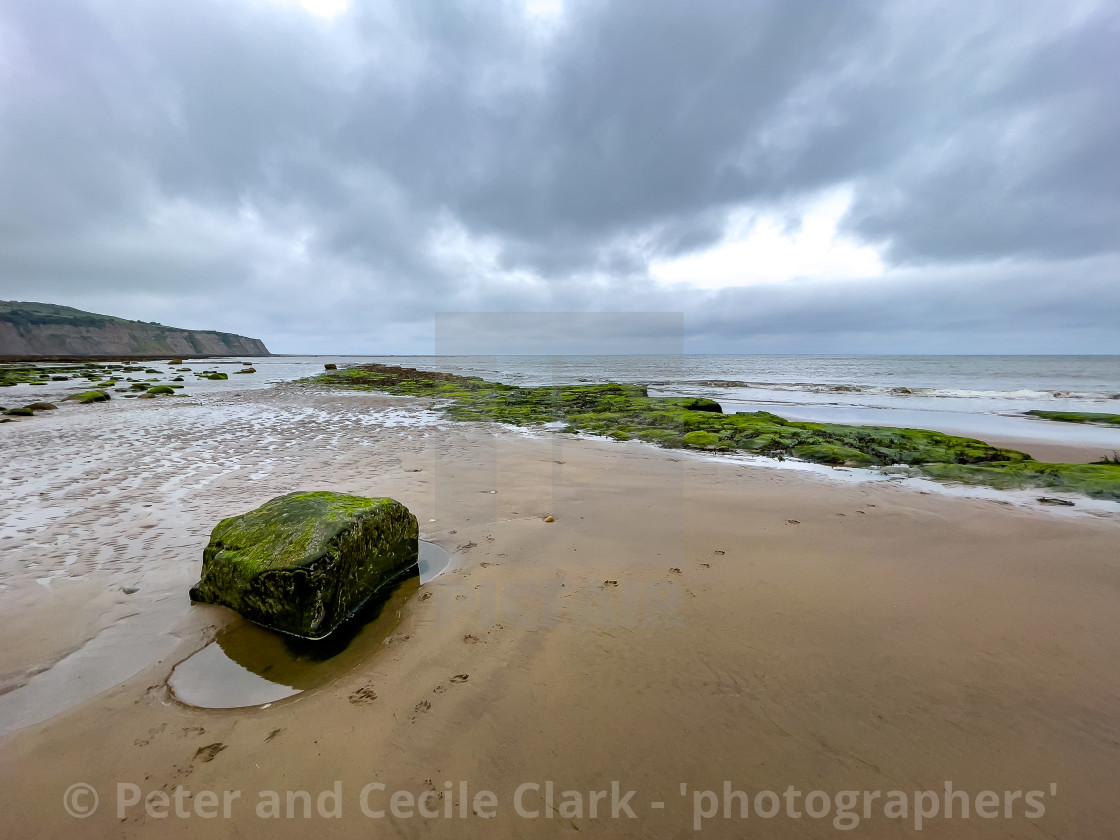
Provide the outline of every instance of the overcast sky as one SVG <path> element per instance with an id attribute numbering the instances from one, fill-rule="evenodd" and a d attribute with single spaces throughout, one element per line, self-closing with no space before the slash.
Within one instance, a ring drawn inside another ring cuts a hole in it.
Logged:
<path id="1" fill-rule="evenodd" d="M 850 0 L 596 0 L 349 1 L 327 0 L 0 0 L 0 298 L 63 303 L 92 311 L 262 337 L 274 352 L 432 353 L 436 312 L 683 312 L 684 348 L 692 352 L 1120 352 L 1120 5 L 1110 0 L 975 0 L 928 3 Z"/>

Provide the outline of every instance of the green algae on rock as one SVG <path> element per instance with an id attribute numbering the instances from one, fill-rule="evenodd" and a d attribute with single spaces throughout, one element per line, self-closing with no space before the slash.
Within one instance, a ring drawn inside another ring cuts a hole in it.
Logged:
<path id="1" fill-rule="evenodd" d="M 324 638 L 362 607 L 375 592 L 403 575 L 417 572 L 419 524 L 403 504 L 388 498 L 367 498 L 326 491 L 293 493 L 273 499 L 249 513 L 224 519 L 215 527 L 204 553 L 201 581 L 190 591 L 191 600 L 228 606 L 255 623 L 296 636 L 312 639 Z"/>
<path id="2" fill-rule="evenodd" d="M 210 380 L 228 380 L 228 374 L 221 372 L 213 372 L 204 377 Z"/>
<path id="3" fill-rule="evenodd" d="M 921 429 L 794 422 L 764 411 L 724 415 L 713 410 L 708 399 L 683 397 L 650 397 L 645 386 L 615 383 L 524 388 L 451 374 L 374 364 L 323 372 L 308 381 L 329 386 L 432 398 L 447 417 L 465 421 L 492 421 L 524 426 L 561 422 L 565 433 L 592 433 L 620 440 L 637 439 L 665 447 L 748 453 L 780 458 L 790 456 L 825 465 L 864 467 L 903 465 L 918 468 L 930 478 L 1001 487 L 1052 487 L 1104 499 L 1120 499 L 1120 468 L 1109 462 L 1093 465 L 1044 464 L 1021 452 L 992 446 L 982 441 Z"/>
<path id="4" fill-rule="evenodd" d="M 111 399 L 109 395 L 99 390 L 94 390 L 72 395 L 65 398 L 66 401 L 76 401 L 82 404 L 107 401 Z"/>
<path id="5" fill-rule="evenodd" d="M 1096 424 L 1110 426 L 1120 426 L 1120 414 L 1115 414 L 1092 412 L 1074 412 L 1039 410 L 1031 410 L 1024 413 L 1028 415 L 1049 420 L 1076 423 Z"/>
<path id="6" fill-rule="evenodd" d="M 1045 489 L 1078 493 L 1097 499 L 1120 501 L 1120 463 L 1109 461 L 1091 464 L 1072 464 L 1026 461 L 1017 463 L 998 463 L 963 465 L 957 464 L 929 464 L 920 466 L 921 473 L 941 481 L 990 486 L 999 489 Z"/>

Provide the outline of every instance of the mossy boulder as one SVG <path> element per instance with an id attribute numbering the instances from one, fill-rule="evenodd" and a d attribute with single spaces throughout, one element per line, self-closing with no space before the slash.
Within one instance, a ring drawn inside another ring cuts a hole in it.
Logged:
<path id="1" fill-rule="evenodd" d="M 234 373 L 239 374 L 248 374 L 257 373 L 256 369 L 252 367 L 248 367 L 240 370 L 234 371 Z"/>
<path id="2" fill-rule="evenodd" d="M 704 448 L 716 446 L 720 444 L 721 440 L 718 435 L 704 431 L 695 431 L 687 433 L 683 437 L 683 443 L 689 446 Z"/>
<path id="3" fill-rule="evenodd" d="M 834 466 L 868 466 L 875 463 L 875 459 L 859 450 L 842 445 L 820 444 L 808 444 L 794 447 L 792 451 L 795 456 L 807 461 Z"/>
<path id="4" fill-rule="evenodd" d="M 206 374 L 206 378 L 210 380 L 228 380 L 228 374 L 221 372 L 214 372 L 207 375 Z"/>
<path id="5" fill-rule="evenodd" d="M 337 365 L 333 363 L 327 363 L 324 365 L 324 369 L 329 371 L 332 370 L 337 370 Z"/>
<path id="6" fill-rule="evenodd" d="M 8 416 L 34 416 L 34 411 L 29 408 L 13 408 L 5 411 L 4 414 Z"/>
<path id="7" fill-rule="evenodd" d="M 35 411 L 48 411 L 57 409 L 57 405 L 49 402 L 36 402 L 23 407 Z"/>
<path id="8" fill-rule="evenodd" d="M 365 604 L 380 589 L 403 575 L 417 573 L 418 545 L 418 522 L 403 504 L 388 498 L 367 498 L 332 492 L 296 492 L 274 499 L 248 513 L 222 520 L 214 529 L 204 553 L 201 581 L 189 591 L 193 601 L 229 606 L 248 619 L 275 630 L 312 640 L 327 636 Z"/>
<path id="9" fill-rule="evenodd" d="M 76 401 L 82 404 L 86 404 L 96 402 L 101 402 L 110 400 L 110 396 L 102 391 L 94 390 L 68 396 L 64 399 L 68 401 Z"/>
<path id="10" fill-rule="evenodd" d="M 677 402 L 679 406 L 687 410 L 707 412 L 722 414 L 722 408 L 720 404 L 713 400 L 705 398 L 690 398 Z"/>
<path id="11" fill-rule="evenodd" d="M 169 385 L 160 385 L 149 388 L 146 395 L 156 396 L 161 395 L 168 395 L 174 393 L 174 388 Z"/>

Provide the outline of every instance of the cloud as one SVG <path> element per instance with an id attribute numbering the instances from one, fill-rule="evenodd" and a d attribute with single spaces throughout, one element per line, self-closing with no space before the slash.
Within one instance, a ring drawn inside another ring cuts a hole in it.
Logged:
<path id="1" fill-rule="evenodd" d="M 985 1 L 968 5 L 756 0 L 749 2 L 444 2 L 314 3 L 259 0 L 172 2 L 45 0 L 0 8 L 0 282 L 4 297 L 50 300 L 131 317 L 251 333 L 281 351 L 409 352 L 432 349 L 435 311 L 682 311 L 688 347 L 903 351 L 962 346 L 1060 352 L 1120 350 L 1114 328 L 1120 182 L 1119 14 L 1106 2 Z"/>

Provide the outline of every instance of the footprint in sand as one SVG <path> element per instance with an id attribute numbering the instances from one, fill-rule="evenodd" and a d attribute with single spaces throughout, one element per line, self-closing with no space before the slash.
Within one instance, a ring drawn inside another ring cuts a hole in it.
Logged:
<path id="1" fill-rule="evenodd" d="M 265 742 L 269 742 L 280 735 L 285 731 L 283 728 L 278 728 L 271 731 L 267 737 L 265 738 Z"/>
<path id="2" fill-rule="evenodd" d="M 453 676 L 450 680 L 450 682 L 455 683 L 465 683 L 469 678 L 469 674 L 458 674 Z"/>
<path id="3" fill-rule="evenodd" d="M 431 703 L 427 700 L 422 700 L 415 706 L 415 711 L 418 713 L 423 713 L 429 711 L 431 708 Z"/>
<path id="4" fill-rule="evenodd" d="M 222 751 L 226 749 L 226 745 L 220 742 L 217 742 L 201 747 L 197 750 L 192 760 L 198 760 L 204 762 L 210 762 Z"/>
<path id="5" fill-rule="evenodd" d="M 677 574 L 681 574 L 682 573 L 680 568 L 674 567 L 669 568 L 669 572 Z"/>
<path id="6" fill-rule="evenodd" d="M 378 697 L 371 683 L 359 689 L 351 694 L 348 699 L 351 704 L 356 705 L 365 705 L 371 703 L 376 700 Z"/>
<path id="7" fill-rule="evenodd" d="M 787 524 L 793 525 L 797 525 L 801 524 L 800 521 L 793 519 L 787 519 Z"/>
<path id="8" fill-rule="evenodd" d="M 472 634 L 468 634 L 463 637 L 464 643 L 471 644 L 477 644 L 480 640 L 476 635 Z"/>
<path id="9" fill-rule="evenodd" d="M 726 552 L 723 550 L 714 550 L 713 553 L 714 555 L 721 556 L 725 555 Z"/>
<path id="10" fill-rule="evenodd" d="M 154 738 L 166 729 L 167 724 L 165 723 L 157 727 L 149 730 L 147 738 L 141 739 L 136 739 L 134 742 L 135 746 L 142 747 L 149 745 Z M 185 731 L 184 734 L 188 734 Z"/>

